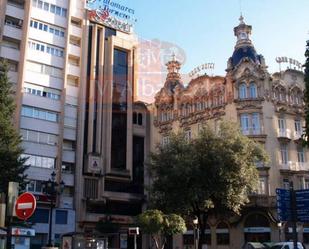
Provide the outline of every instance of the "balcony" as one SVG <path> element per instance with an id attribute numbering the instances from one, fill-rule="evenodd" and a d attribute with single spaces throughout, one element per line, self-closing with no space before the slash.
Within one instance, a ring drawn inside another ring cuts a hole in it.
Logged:
<path id="1" fill-rule="evenodd" d="M 308 171 L 309 169 L 309 163 L 305 162 L 296 162 L 295 165 L 295 169 L 296 167 L 297 171 Z"/>
<path id="2" fill-rule="evenodd" d="M 1 47 L 0 45 L 0 57 L 1 57 L 11 60 L 15 61 L 19 61 L 20 55 L 20 51 L 18 49 L 7 47 L 2 45 Z"/>
<path id="3" fill-rule="evenodd" d="M 276 196 L 263 195 L 255 194 L 251 194 L 249 197 L 250 202 L 245 206 L 249 207 L 253 206 L 256 207 L 276 207 Z"/>
<path id="4" fill-rule="evenodd" d="M 69 54 L 74 56 L 76 57 L 80 57 L 81 53 L 81 51 L 80 47 L 77 46 L 72 44 L 69 44 L 68 49 Z"/>
<path id="5" fill-rule="evenodd" d="M 82 29 L 79 27 L 72 25 L 71 26 L 71 34 L 73 34 L 75 36 L 82 37 Z"/>
<path id="6" fill-rule="evenodd" d="M 8 2 L 6 11 L 6 15 L 23 20 L 24 18 L 24 12 L 23 5 L 18 5 L 17 3 L 9 2 Z"/>
<path id="7" fill-rule="evenodd" d="M 291 130 L 287 129 L 278 129 L 277 132 L 277 137 L 279 138 L 286 139 L 290 140 L 291 138 Z"/>
<path id="8" fill-rule="evenodd" d="M 80 77 L 80 73 L 81 73 L 80 67 L 75 65 L 69 64 L 68 65 L 68 69 L 67 73 L 74 76 L 79 77 Z"/>
<path id="9" fill-rule="evenodd" d="M 21 40 L 22 38 L 22 30 L 19 26 L 15 26 L 10 24 L 5 24 L 4 26 L 3 35 L 8 37 L 13 38 L 17 40 Z"/>
<path id="10" fill-rule="evenodd" d="M 293 135 L 293 139 L 296 140 L 300 140 L 302 137 L 303 132 L 301 131 L 294 131 Z"/>
<path id="11" fill-rule="evenodd" d="M 285 163 L 280 163 L 280 170 L 287 171 L 308 171 L 309 169 L 309 163 L 305 162 L 295 162 L 289 161 Z"/>

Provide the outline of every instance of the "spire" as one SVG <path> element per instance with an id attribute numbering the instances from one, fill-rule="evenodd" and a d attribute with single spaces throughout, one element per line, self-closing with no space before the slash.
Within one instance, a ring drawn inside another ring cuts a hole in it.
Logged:
<path id="1" fill-rule="evenodd" d="M 242 12 L 239 18 L 240 24 L 240 25 L 243 24 L 245 24 L 244 19 L 243 15 L 242 17 Z"/>

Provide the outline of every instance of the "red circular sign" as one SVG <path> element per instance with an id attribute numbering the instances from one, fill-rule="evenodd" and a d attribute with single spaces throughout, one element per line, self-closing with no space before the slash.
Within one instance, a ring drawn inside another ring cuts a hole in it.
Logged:
<path id="1" fill-rule="evenodd" d="M 30 193 L 26 192 L 26 193 L 21 194 L 18 198 L 16 202 L 15 207 L 16 216 L 20 219 L 25 220 L 31 217 L 33 214 L 36 208 L 36 199 L 34 195 Z"/>

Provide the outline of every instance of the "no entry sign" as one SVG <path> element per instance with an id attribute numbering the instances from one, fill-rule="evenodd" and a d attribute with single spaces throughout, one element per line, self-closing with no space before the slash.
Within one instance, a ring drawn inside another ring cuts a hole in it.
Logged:
<path id="1" fill-rule="evenodd" d="M 15 207 L 16 216 L 20 219 L 25 220 L 31 217 L 33 214 L 36 208 L 36 199 L 33 194 L 27 192 L 22 194 L 18 197 L 18 198 L 16 202 Z"/>

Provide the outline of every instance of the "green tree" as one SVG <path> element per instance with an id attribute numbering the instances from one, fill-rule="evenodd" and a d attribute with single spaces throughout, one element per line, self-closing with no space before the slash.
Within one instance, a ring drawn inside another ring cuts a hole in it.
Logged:
<path id="1" fill-rule="evenodd" d="M 210 213 L 226 214 L 229 212 L 240 214 L 241 208 L 249 201 L 248 196 L 249 193 L 256 190 L 257 185 L 258 173 L 256 169 L 256 162 L 261 162 L 266 163 L 268 159 L 266 154 L 261 145 L 258 144 L 241 134 L 239 128 L 234 124 L 222 122 L 219 131 L 215 132 L 210 128 L 206 126 L 199 134 L 196 139 L 189 141 L 186 140 L 183 134 L 171 134 L 170 144 L 163 146 L 159 146 L 157 153 L 151 154 L 150 171 L 154 182 L 150 188 L 150 201 L 153 206 L 167 213 L 173 212 L 185 216 L 197 216 L 201 232 L 201 237 L 205 236 L 205 227 Z M 201 249 L 201 244 L 202 238 L 199 246 Z"/>
<path id="2" fill-rule="evenodd" d="M 305 122 L 306 120 L 305 127 L 305 131 L 303 135 L 303 141 L 305 145 L 309 146 L 309 142 L 308 138 L 309 134 L 309 39 L 307 42 L 307 45 L 305 53 L 306 61 L 304 65 L 304 69 L 305 77 L 304 76 L 305 88 L 304 98 L 305 106 Z"/>
<path id="3" fill-rule="evenodd" d="M 148 210 L 144 212 L 137 217 L 137 222 L 143 233 L 150 235 L 157 249 L 164 249 L 167 240 L 167 236 L 172 236 L 176 234 L 183 234 L 186 230 L 186 225 L 184 219 L 180 216 L 176 214 L 171 214 L 165 215 L 162 211 L 154 209 L 156 210 Z"/>
<path id="4" fill-rule="evenodd" d="M 27 168 L 24 164 L 26 159 L 21 157 L 23 150 L 21 146 L 21 139 L 18 133 L 15 129 L 13 125 L 13 118 L 15 107 L 14 99 L 12 95 L 11 86 L 9 79 L 7 75 L 8 69 L 7 63 L 0 59 L 0 193 L 2 192 L 7 193 L 8 183 L 9 181 L 19 182 L 21 186 L 23 186 L 25 177 L 24 172 Z"/>

